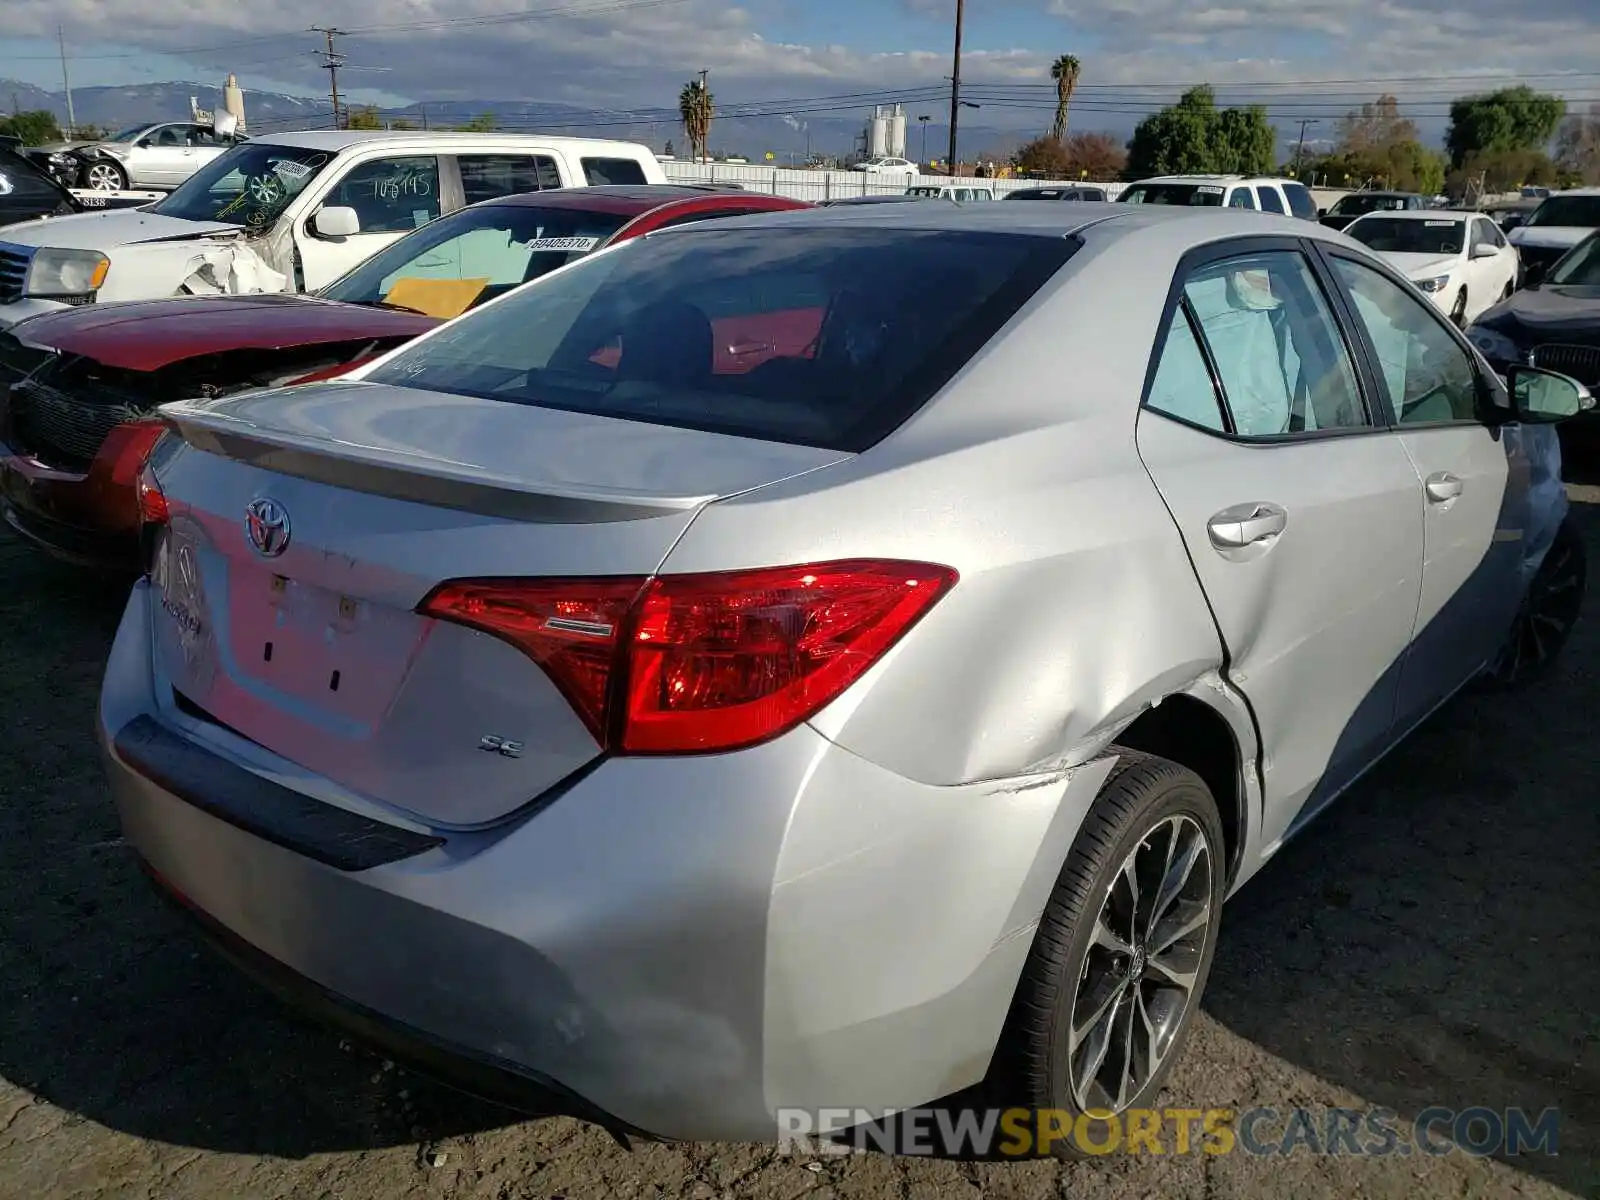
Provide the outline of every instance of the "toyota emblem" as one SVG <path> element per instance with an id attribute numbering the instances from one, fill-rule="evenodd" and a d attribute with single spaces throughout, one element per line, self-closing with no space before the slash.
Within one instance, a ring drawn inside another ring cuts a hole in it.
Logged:
<path id="1" fill-rule="evenodd" d="M 245 520 L 246 531 L 250 542 L 260 555 L 270 558 L 280 556 L 289 544 L 291 533 L 290 522 L 286 509 L 278 501 L 265 497 L 260 497 L 250 502 L 246 509 Z"/>

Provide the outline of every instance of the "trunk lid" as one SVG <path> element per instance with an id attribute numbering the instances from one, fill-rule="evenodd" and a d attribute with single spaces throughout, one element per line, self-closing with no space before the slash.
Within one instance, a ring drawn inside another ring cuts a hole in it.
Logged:
<path id="1" fill-rule="evenodd" d="M 173 515 L 154 570 L 157 658 L 181 708 L 275 752 L 305 775 L 296 784 L 315 795 L 319 778 L 439 826 L 485 825 L 526 804 L 599 754 L 597 744 L 564 696 L 533 661 L 495 637 L 416 614 L 416 606 L 440 581 L 462 577 L 649 575 L 708 501 L 810 471 L 849 456 L 837 452 L 359 382 L 324 384 L 164 407 L 186 444 L 159 458 L 157 469 Z M 271 500 L 268 524 L 288 535 L 278 554 L 265 556 L 247 530 L 247 508 Z M 516 757 L 486 744 L 486 738 L 521 744 Z"/>

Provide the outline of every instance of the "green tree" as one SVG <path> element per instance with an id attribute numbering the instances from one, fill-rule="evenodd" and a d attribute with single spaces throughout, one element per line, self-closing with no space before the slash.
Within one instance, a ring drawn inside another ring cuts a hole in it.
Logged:
<path id="1" fill-rule="evenodd" d="M 1050 135 L 1057 143 L 1063 142 L 1067 134 L 1070 104 L 1077 87 L 1081 71 L 1080 61 L 1073 55 L 1061 55 L 1053 62 L 1050 74 L 1056 85 L 1057 96 L 1055 112 Z"/>
<path id="2" fill-rule="evenodd" d="M 1555 134 L 1566 112 L 1566 101 L 1560 97 L 1536 92 L 1524 84 L 1490 93 L 1465 96 L 1452 101 L 1446 142 L 1452 167 L 1462 168 L 1470 156 L 1517 151 L 1538 151 L 1543 149 Z"/>
<path id="3" fill-rule="evenodd" d="M 0 134 L 20 138 L 25 145 L 42 145 L 63 140 L 63 134 L 54 115 L 45 109 L 20 112 L 5 118 L 0 118 Z"/>
<path id="4" fill-rule="evenodd" d="M 456 127 L 456 131 L 481 133 L 494 131 L 497 127 L 497 119 L 494 114 L 488 112 L 479 114 L 460 126 Z"/>
<path id="5" fill-rule="evenodd" d="M 1559 183 L 1560 171 L 1549 155 L 1538 149 L 1514 149 L 1469 154 L 1467 158 L 1448 175 L 1447 184 L 1450 193 L 1471 196 L 1481 192 L 1491 194 L 1512 191 L 1524 186 L 1553 186 Z"/>
<path id="6" fill-rule="evenodd" d="M 352 130 L 378 130 L 384 127 L 382 119 L 376 107 L 371 105 L 354 107 L 348 112 L 347 127 Z"/>
<path id="7" fill-rule="evenodd" d="M 1145 118 L 1136 128 L 1128 147 L 1128 174 L 1132 179 L 1164 174 L 1228 173 L 1263 174 L 1275 168 L 1277 136 L 1262 107 L 1217 109 L 1213 88 L 1202 84 L 1184 93 L 1177 103 Z"/>
<path id="8" fill-rule="evenodd" d="M 1012 157 L 1012 162 L 1017 171 L 1025 175 L 1048 179 L 1063 180 L 1068 178 L 1071 167 L 1066 147 L 1051 134 L 1033 140 L 1020 147 Z"/>
<path id="9" fill-rule="evenodd" d="M 1380 187 L 1433 194 L 1443 188 L 1446 164 L 1439 154 L 1423 145 L 1415 123 L 1402 116 L 1395 96 L 1386 94 L 1346 115 L 1339 123 L 1335 152 L 1310 164 L 1311 172 L 1337 183 L 1348 181 L 1358 186 L 1369 184 Z"/>

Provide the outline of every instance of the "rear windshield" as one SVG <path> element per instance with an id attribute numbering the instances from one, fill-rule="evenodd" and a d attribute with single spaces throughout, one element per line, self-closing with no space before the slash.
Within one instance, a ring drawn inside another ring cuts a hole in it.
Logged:
<path id="1" fill-rule="evenodd" d="M 1465 222 L 1458 219 L 1418 219 L 1396 218 L 1373 215 L 1363 217 L 1346 228 L 1347 234 L 1377 252 L 1452 255 L 1460 253 L 1464 245 Z"/>
<path id="2" fill-rule="evenodd" d="M 1600 195 L 1584 196 L 1553 196 L 1543 201 L 1525 222 L 1525 227 L 1587 227 L 1600 228 Z"/>
<path id="3" fill-rule="evenodd" d="M 830 228 L 732 229 L 701 226 L 650 235 L 589 257 L 458 320 L 403 350 L 366 377 L 374 382 L 853 452 L 865 449 L 897 427 L 938 390 L 1072 254 L 1076 241 L 1000 233 Z"/>
<path id="4" fill-rule="evenodd" d="M 350 303 L 408 308 L 447 319 L 535 278 L 551 272 L 600 246 L 632 218 L 628 215 L 526 205 L 493 203 L 469 208 L 431 223 L 385 248 L 321 291 L 324 298 Z"/>
<path id="5" fill-rule="evenodd" d="M 1119 202 L 1179 206 L 1219 207 L 1223 205 L 1226 188 L 1220 185 L 1207 184 L 1154 183 L 1139 183 L 1127 188 L 1119 197 Z"/>
<path id="6" fill-rule="evenodd" d="M 1355 216 L 1378 211 L 1403 211 L 1409 207 L 1408 198 L 1402 195 L 1379 193 L 1353 193 L 1340 199 L 1330 211 L 1330 215 Z"/>

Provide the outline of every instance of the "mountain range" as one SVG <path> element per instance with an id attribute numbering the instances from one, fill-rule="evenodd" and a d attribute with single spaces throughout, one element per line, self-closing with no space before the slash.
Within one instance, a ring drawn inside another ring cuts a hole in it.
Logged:
<path id="1" fill-rule="evenodd" d="M 474 100 L 425 102 L 377 110 L 381 119 L 437 128 L 457 126 L 488 113 L 503 130 L 538 131 L 643 142 L 660 152 L 670 140 L 677 147 L 684 143 L 683 131 L 669 110 L 625 111 L 539 101 Z M 758 104 L 720 110 L 712 128 L 712 152 L 743 155 L 759 162 L 769 152 L 780 164 L 812 155 L 846 156 L 856 148 L 871 111 L 864 105 L 859 115 L 776 114 Z M 79 87 L 72 90 L 73 114 L 78 124 L 120 129 L 143 122 L 188 119 L 191 95 L 207 110 L 221 101 L 217 84 L 166 82 L 114 87 Z M 330 126 L 330 100 L 245 89 L 246 130 L 258 134 L 290 129 L 322 128 Z M 0 111 L 49 110 L 66 125 L 66 95 L 16 81 L 0 80 Z M 948 126 L 933 109 L 925 126 L 917 124 L 920 109 L 908 111 L 908 157 L 941 157 L 948 142 Z M 1031 132 L 964 124 L 959 132 L 963 154 L 1009 152 L 1029 137 Z M 740 107 L 758 110 L 754 115 L 740 115 Z"/>

